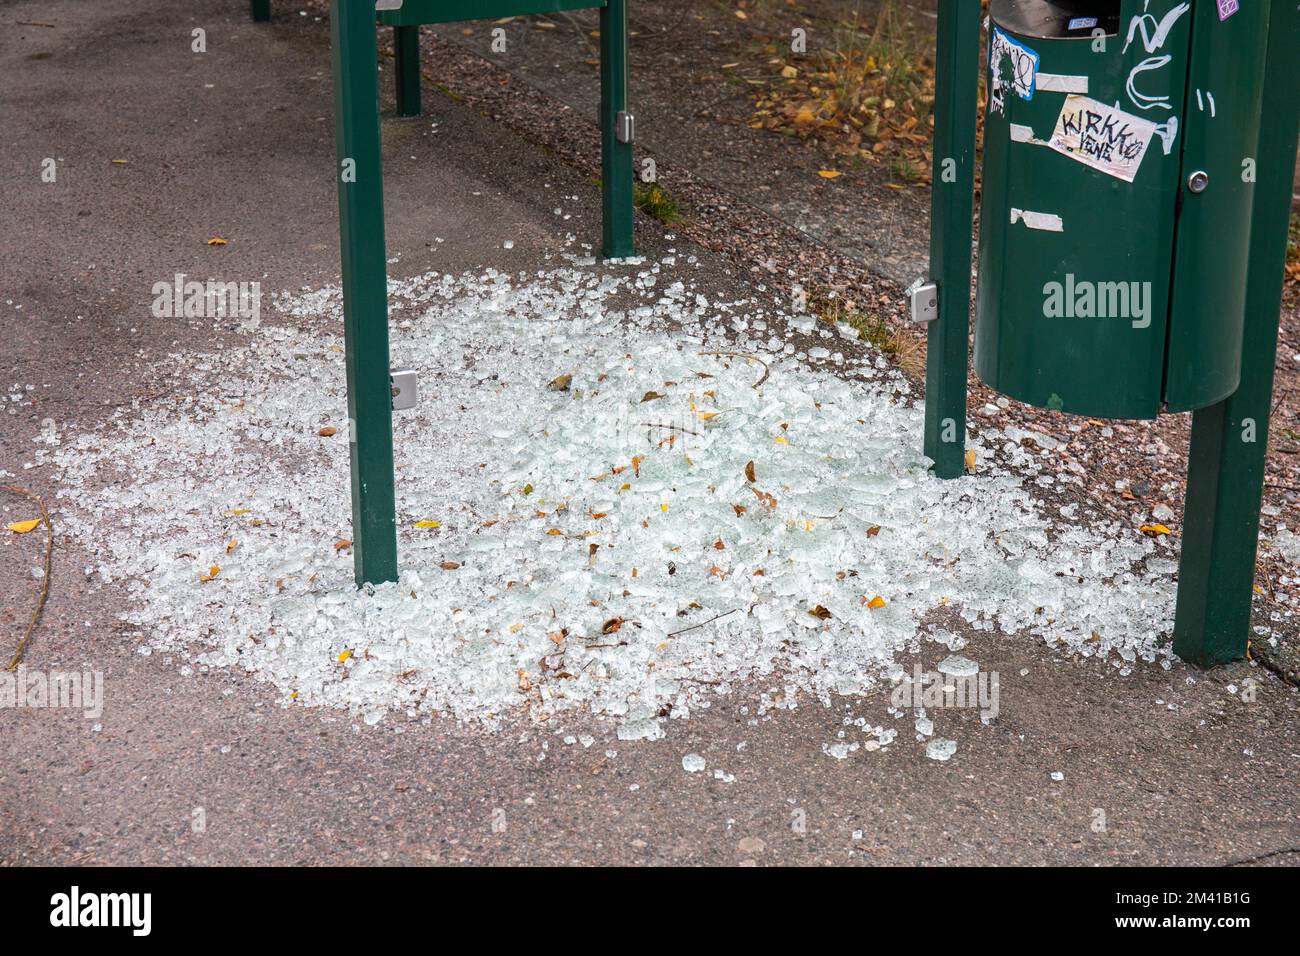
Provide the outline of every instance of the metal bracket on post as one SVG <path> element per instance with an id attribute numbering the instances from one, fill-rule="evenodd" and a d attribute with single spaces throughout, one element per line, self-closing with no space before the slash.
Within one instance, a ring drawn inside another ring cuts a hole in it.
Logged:
<path id="1" fill-rule="evenodd" d="M 907 290 L 907 294 L 909 298 L 911 322 L 915 324 L 927 324 L 939 319 L 939 286 L 935 281 L 924 278 L 917 278 Z"/>
<path id="2" fill-rule="evenodd" d="M 418 400 L 418 373 L 413 370 L 393 370 L 390 375 L 392 402 L 392 407 L 394 411 L 408 410 L 416 407 Z"/>
<path id="3" fill-rule="evenodd" d="M 616 134 L 616 141 L 623 144 L 632 144 L 635 140 L 635 118 L 632 113 L 625 111 L 619 111 L 616 116 L 615 130 Z"/>

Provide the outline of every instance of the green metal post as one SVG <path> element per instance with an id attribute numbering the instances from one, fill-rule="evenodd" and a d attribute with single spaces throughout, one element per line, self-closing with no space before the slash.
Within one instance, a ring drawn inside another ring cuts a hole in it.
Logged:
<path id="1" fill-rule="evenodd" d="M 1256 554 L 1289 219 L 1300 126 L 1300 72 L 1295 70 L 1294 53 L 1300 46 L 1300 8 L 1294 0 L 1278 0 L 1272 4 L 1262 125 L 1257 157 L 1244 157 L 1256 163 L 1240 388 L 1224 401 L 1194 413 L 1193 417 L 1173 650 L 1182 658 L 1204 667 L 1244 657 L 1249 636 Z"/>
<path id="2" fill-rule="evenodd" d="M 339 185 L 339 210 L 352 487 L 354 558 L 357 585 L 397 580 L 397 567 L 392 420 L 378 82 L 378 60 L 374 0 L 331 0 L 331 38 Z"/>
<path id="3" fill-rule="evenodd" d="M 397 26 L 393 28 L 394 60 L 396 91 L 396 111 L 399 116 L 407 117 L 418 116 L 421 111 L 421 77 L 419 47 L 419 25 Z"/>
<path id="4" fill-rule="evenodd" d="M 631 142 L 620 142 L 618 132 L 618 113 L 627 111 L 629 77 L 627 0 L 611 0 L 600 10 L 601 88 L 600 117 L 602 140 L 603 255 L 608 259 L 633 256 L 633 159 Z"/>
<path id="5" fill-rule="evenodd" d="M 981 29 L 981 5 L 971 0 L 939 0 L 937 27 L 935 125 L 933 160 L 930 278 L 938 284 L 938 318 L 928 325 L 925 412 L 925 454 L 934 461 L 933 473 L 946 480 L 964 474 L 966 433 L 974 175 Z"/>
<path id="6" fill-rule="evenodd" d="M 251 0 L 251 9 L 252 19 L 256 22 L 263 22 L 270 21 L 271 17 L 271 0 Z"/>

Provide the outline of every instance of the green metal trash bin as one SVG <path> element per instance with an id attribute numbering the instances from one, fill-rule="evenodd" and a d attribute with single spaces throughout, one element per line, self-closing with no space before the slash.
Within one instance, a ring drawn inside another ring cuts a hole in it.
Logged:
<path id="1" fill-rule="evenodd" d="M 988 104 L 985 129 L 975 344 L 975 371 L 992 388 L 1024 403 L 1102 418 L 1151 419 L 1162 410 L 1183 411 L 1209 406 L 1233 394 L 1239 383 L 1256 146 L 1259 138 L 1269 8 L 1257 0 L 992 0 L 989 28 Z"/>

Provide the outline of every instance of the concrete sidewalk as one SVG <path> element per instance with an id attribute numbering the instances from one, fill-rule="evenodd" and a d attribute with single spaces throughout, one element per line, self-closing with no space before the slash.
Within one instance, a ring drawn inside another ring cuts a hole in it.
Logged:
<path id="1" fill-rule="evenodd" d="M 273 24 L 254 26 L 236 0 L 197 0 L 184 4 L 15 0 L 0 7 L 0 70 L 10 81 L 0 105 L 0 155 L 8 221 L 0 240 L 0 366 L 21 397 L 0 411 L 0 484 L 20 484 L 43 496 L 54 512 L 56 544 L 50 599 L 25 661 L 30 668 L 103 670 L 108 693 L 102 718 L 61 710 L 0 710 L 0 863 L 868 863 L 1294 863 L 1300 848 L 1300 696 L 1261 670 L 1242 663 L 1207 674 L 1182 666 L 1136 665 L 1127 677 L 1097 661 L 1069 661 L 1033 639 L 971 633 L 966 653 L 1002 675 L 1001 716 L 985 725 L 974 711 L 946 712 L 947 734 L 963 741 L 958 757 L 937 763 L 916 746 L 834 760 L 822 751 L 850 715 L 884 722 L 889 695 L 781 710 L 758 722 L 747 707 L 781 682 L 762 680 L 669 727 L 668 739 L 566 747 L 552 729 L 517 725 L 494 733 L 453 723 L 369 727 L 341 712 L 280 707 L 270 687 L 233 670 L 183 677 L 179 659 L 137 654 L 138 640 L 117 619 L 130 598 L 125 583 L 98 584 L 85 572 L 102 559 L 59 531 L 57 471 L 29 464 L 45 418 L 73 432 L 98 428 L 112 412 L 184 389 L 158 367 L 184 374 L 194 355 L 247 341 L 236 326 L 151 317 L 152 285 L 180 273 L 292 290 L 337 282 L 338 254 L 327 24 L 281 11 Z M 544 269 L 599 238 L 599 192 L 591 182 L 446 96 L 426 88 L 423 119 L 392 119 L 389 76 L 384 77 L 388 242 L 393 276 L 492 267 L 510 272 Z M 0 551 L 0 646 L 6 657 L 25 626 L 39 582 L 40 536 L 5 534 Z M 675 247 L 701 258 L 700 282 L 724 296 L 753 293 L 702 250 L 684 249 L 650 223 L 638 222 L 638 246 L 651 258 Z M 682 756 L 694 752 L 736 776 L 731 785 L 682 770 Z M 1 495 L 2 524 L 28 516 L 21 498 Z M 193 28 L 206 29 L 208 53 L 190 52 Z M 44 158 L 57 160 L 57 183 L 41 181 Z M 1246 678 L 1259 682 L 1254 702 L 1241 700 Z M 942 653 L 929 646 L 917 655 L 928 668 Z M 296 322 L 265 309 L 263 322 Z M 555 216 L 558 194 L 572 220 Z"/>

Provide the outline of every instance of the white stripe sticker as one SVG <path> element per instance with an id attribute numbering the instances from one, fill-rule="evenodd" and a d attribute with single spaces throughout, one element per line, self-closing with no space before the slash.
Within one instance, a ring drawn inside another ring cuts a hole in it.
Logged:
<path id="1" fill-rule="evenodd" d="M 1082 94 L 1087 94 L 1089 89 L 1089 81 L 1087 76 L 1064 75 L 1038 72 L 1036 82 L 1036 90 L 1043 91 Z"/>
<path id="2" fill-rule="evenodd" d="M 1010 126 L 1010 138 L 1012 142 L 1025 143 L 1029 143 L 1042 142 L 1036 139 L 1032 127 L 1024 125 L 1012 123 Z"/>
<path id="3" fill-rule="evenodd" d="M 1029 229 L 1057 232 L 1064 232 L 1063 219 L 1056 214 L 1037 212 L 1012 208 L 1010 212 L 1010 222 L 1014 224 L 1021 220 Z"/>

